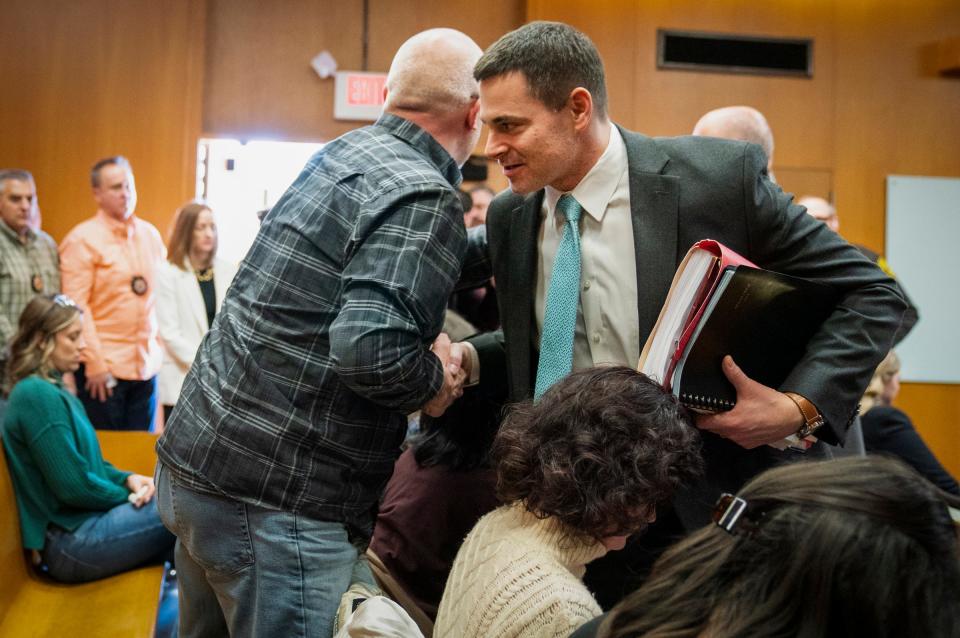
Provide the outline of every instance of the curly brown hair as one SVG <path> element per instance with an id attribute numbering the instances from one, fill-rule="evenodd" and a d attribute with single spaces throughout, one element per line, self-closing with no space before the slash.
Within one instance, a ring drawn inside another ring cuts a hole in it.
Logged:
<path id="1" fill-rule="evenodd" d="M 497 495 L 504 502 L 522 501 L 528 511 L 542 517 L 553 516 L 581 535 L 595 539 L 640 531 L 658 503 L 668 500 L 681 485 L 701 474 L 700 436 L 688 412 L 667 391 L 641 373 L 627 367 L 611 366 L 578 371 L 558 382 L 537 401 L 518 404 L 510 411 L 494 442 L 493 455 L 498 468 Z"/>

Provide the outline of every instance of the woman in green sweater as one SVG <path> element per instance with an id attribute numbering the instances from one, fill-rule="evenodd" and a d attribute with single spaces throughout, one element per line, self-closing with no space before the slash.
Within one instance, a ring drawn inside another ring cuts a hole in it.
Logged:
<path id="1" fill-rule="evenodd" d="M 3 442 L 16 494 L 24 547 L 33 553 L 35 565 L 53 579 L 63 582 L 82 582 L 102 578 L 149 563 L 171 560 L 175 538 L 162 524 L 156 511 L 153 478 L 118 470 L 103 459 L 96 436 L 81 403 L 63 387 L 62 374 L 78 369 L 82 346 L 82 313 L 71 299 L 64 295 L 35 297 L 26 307 L 20 317 L 19 328 L 11 343 L 6 376 L 12 386 L 3 425 Z"/>

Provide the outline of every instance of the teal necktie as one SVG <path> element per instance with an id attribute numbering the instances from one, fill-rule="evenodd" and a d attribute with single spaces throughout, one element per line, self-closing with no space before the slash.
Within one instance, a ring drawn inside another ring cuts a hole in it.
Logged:
<path id="1" fill-rule="evenodd" d="M 580 241 L 578 222 L 582 210 L 580 205 L 572 196 L 565 194 L 557 201 L 556 212 L 565 216 L 566 222 L 554 261 L 551 279 L 546 297 L 534 398 L 538 399 L 555 383 L 567 375 L 572 370 L 574 336 L 579 298 L 581 268 Z"/>

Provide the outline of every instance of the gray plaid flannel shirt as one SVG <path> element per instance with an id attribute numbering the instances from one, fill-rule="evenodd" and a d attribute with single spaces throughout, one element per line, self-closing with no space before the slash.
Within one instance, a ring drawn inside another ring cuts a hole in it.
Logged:
<path id="1" fill-rule="evenodd" d="M 388 114 L 375 124 L 344 134 L 316 154 L 267 216 L 199 350 L 157 452 L 177 480 L 194 489 L 218 493 L 245 502 L 345 524 L 354 530 L 369 534 L 378 497 L 390 475 L 406 430 L 406 416 L 440 391 L 443 369 L 428 348 L 441 330 L 445 304 L 460 271 L 466 240 L 461 206 L 454 190 L 462 178 L 455 162 L 431 136 L 411 122 Z"/>
<path id="2" fill-rule="evenodd" d="M 16 332 L 21 312 L 35 295 L 59 293 L 61 289 L 58 253 L 56 243 L 49 235 L 41 231 L 28 230 L 26 243 L 20 242 L 15 232 L 0 220 L 0 353 L 5 349 Z M 39 281 L 44 285 L 39 294 L 33 288 L 34 277 L 39 277 Z"/>

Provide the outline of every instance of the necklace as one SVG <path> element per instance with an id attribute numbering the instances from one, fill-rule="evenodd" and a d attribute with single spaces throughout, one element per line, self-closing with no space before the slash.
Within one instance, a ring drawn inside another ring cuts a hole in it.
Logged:
<path id="1" fill-rule="evenodd" d="M 200 282 L 207 282 L 212 280 L 214 276 L 214 270 L 212 266 L 207 268 L 195 271 L 196 278 Z"/>

